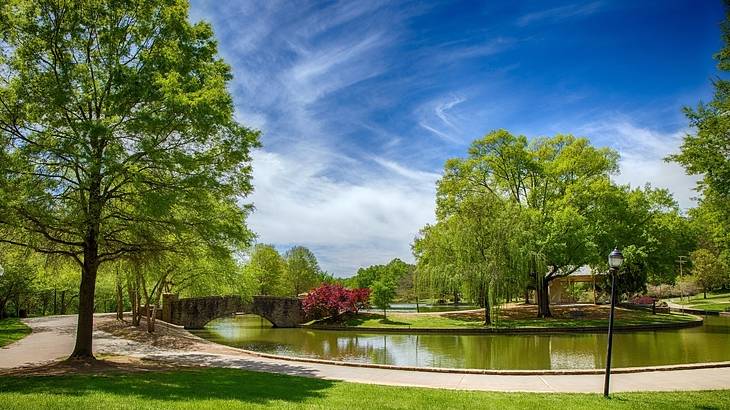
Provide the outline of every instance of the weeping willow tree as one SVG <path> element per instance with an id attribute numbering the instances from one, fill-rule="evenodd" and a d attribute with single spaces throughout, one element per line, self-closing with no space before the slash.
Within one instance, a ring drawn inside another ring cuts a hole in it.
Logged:
<path id="1" fill-rule="evenodd" d="M 521 285 L 526 281 L 526 265 L 522 260 L 523 253 L 519 252 L 521 215 L 512 205 L 489 193 L 466 196 L 452 186 L 447 179 L 439 182 L 438 222 L 424 228 L 414 245 L 419 271 L 432 283 L 448 284 L 461 290 L 469 298 L 485 309 L 485 326 L 492 323 L 492 310 L 504 297 L 505 293 L 513 283 Z"/>

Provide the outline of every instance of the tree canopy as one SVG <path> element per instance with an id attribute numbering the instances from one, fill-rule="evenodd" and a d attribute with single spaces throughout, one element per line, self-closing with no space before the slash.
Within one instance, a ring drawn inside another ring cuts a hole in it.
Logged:
<path id="1" fill-rule="evenodd" d="M 536 289 L 540 316 L 550 316 L 548 292 L 549 283 L 556 278 L 568 275 L 584 265 L 606 269 L 605 257 L 615 245 L 625 247 L 632 256 L 634 272 L 661 278 L 670 269 L 679 249 L 688 250 L 692 245 L 691 238 L 683 238 L 682 233 L 688 222 L 680 214 L 678 206 L 667 191 L 648 187 L 632 188 L 615 184 L 610 178 L 618 171 L 618 154 L 610 149 L 593 147 L 587 139 L 564 135 L 529 140 L 523 136 L 515 136 L 504 130 L 496 130 L 473 142 L 466 157 L 446 161 L 444 175 L 437 184 L 437 224 L 425 228 L 414 244 L 419 270 L 427 273 L 430 278 L 452 287 L 462 289 L 487 308 L 485 321 L 489 322 L 489 300 L 495 291 L 503 296 L 514 293 L 517 287 Z"/>
<path id="2" fill-rule="evenodd" d="M 82 268 L 77 343 L 72 357 L 90 358 L 95 282 L 100 264 L 148 252 L 173 252 L 191 243 L 203 244 L 222 255 L 249 243 L 253 236 L 244 223 L 249 207 L 240 205 L 240 198 L 251 192 L 250 149 L 258 145 L 258 133 L 239 124 L 234 118 L 232 99 L 225 86 L 231 79 L 230 67 L 217 56 L 216 43 L 209 23 L 189 23 L 187 0 L 144 0 L 59 2 L 50 0 L 9 0 L 0 5 L 0 201 L 0 241 L 70 258 Z"/>
<path id="3" fill-rule="evenodd" d="M 685 135 L 680 152 L 666 159 L 682 164 L 688 173 L 701 176 L 697 188 L 701 195 L 698 206 L 690 211 L 693 227 L 698 234 L 700 248 L 692 254 L 692 261 L 699 264 L 696 270 L 705 289 L 715 281 L 714 277 L 730 270 L 730 118 L 728 114 L 730 107 L 730 80 L 716 77 L 713 81 L 715 92 L 712 100 L 708 103 L 700 102 L 696 108 L 685 107 L 684 111 L 689 121 L 691 131 Z M 719 71 L 730 72 L 730 9 L 726 9 L 726 17 L 721 26 L 722 34 L 723 48 L 714 55 Z"/>
<path id="4" fill-rule="evenodd" d="M 308 291 L 323 282 L 324 278 L 315 255 L 307 248 L 301 246 L 294 246 L 286 252 L 284 257 L 286 264 L 285 282 L 286 290 L 288 294 L 295 297 L 301 293 Z"/>

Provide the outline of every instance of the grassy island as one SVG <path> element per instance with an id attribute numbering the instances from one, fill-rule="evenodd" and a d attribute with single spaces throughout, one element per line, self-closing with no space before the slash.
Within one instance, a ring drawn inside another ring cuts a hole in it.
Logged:
<path id="1" fill-rule="evenodd" d="M 385 319 L 381 314 L 364 312 L 336 322 L 326 320 L 312 323 L 311 325 L 318 326 L 377 328 L 412 328 L 465 329 L 485 328 L 483 310 L 431 313 L 410 313 L 390 312 Z M 605 306 L 585 305 L 552 306 L 553 318 L 536 318 L 536 306 L 517 305 L 501 310 L 498 317 L 490 327 L 495 328 L 560 328 L 603 327 L 607 326 L 609 308 Z M 616 308 L 615 326 L 648 326 L 691 322 L 697 319 L 691 315 L 674 313 L 654 314 L 648 311 Z"/>

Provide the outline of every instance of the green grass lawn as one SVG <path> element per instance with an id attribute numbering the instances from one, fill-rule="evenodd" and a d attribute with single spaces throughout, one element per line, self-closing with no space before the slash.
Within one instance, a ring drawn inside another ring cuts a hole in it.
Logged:
<path id="1" fill-rule="evenodd" d="M 19 319 L 13 318 L 8 318 L 0 320 L 0 347 L 5 346 L 26 336 L 31 333 L 31 329 L 20 321 Z"/>
<path id="2" fill-rule="evenodd" d="M 719 312 L 730 310 L 730 293 L 718 293 L 714 294 L 708 294 L 706 299 L 703 294 L 698 294 L 682 300 L 678 298 L 672 299 L 672 302 L 683 305 L 689 308 L 711 311 L 721 311 Z"/>
<path id="3" fill-rule="evenodd" d="M 262 409 L 278 408 L 365 409 L 468 409 L 483 408 L 506 409 L 556 408 L 569 409 L 713 409 L 730 408 L 730 391 L 650 393 L 622 393 L 605 400 L 600 394 L 557 394 L 476 392 L 370 385 L 229 369 L 207 369 L 192 371 L 125 373 L 119 374 L 27 377 L 0 377 L 0 400 L 5 410 L 50 408 L 55 409 L 214 409 L 218 410 L 243 408 Z"/>
<path id="4" fill-rule="evenodd" d="M 431 315 L 412 313 L 388 313 L 385 320 L 381 314 L 368 313 L 356 315 L 338 324 L 353 327 L 392 328 L 454 328 L 458 329 L 483 327 L 483 313 L 460 314 L 456 313 L 445 315 Z M 556 317 L 543 319 L 532 317 L 506 317 L 498 321 L 493 327 L 506 328 L 524 328 L 528 327 L 553 328 L 596 327 L 607 326 L 607 318 L 596 318 L 592 316 L 583 318 L 579 317 L 568 317 L 555 315 Z M 652 315 L 650 311 L 626 310 L 617 310 L 616 326 L 661 324 L 683 322 L 694 320 L 693 316 L 677 313 Z"/>

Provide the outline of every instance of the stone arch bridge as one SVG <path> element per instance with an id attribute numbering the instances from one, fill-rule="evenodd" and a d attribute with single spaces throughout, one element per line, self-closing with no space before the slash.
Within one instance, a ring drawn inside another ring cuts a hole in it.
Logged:
<path id="1" fill-rule="evenodd" d="M 295 327 L 304 322 L 305 315 L 302 306 L 301 300 L 294 298 L 267 296 L 253 296 L 253 302 L 247 303 L 239 296 L 216 296 L 178 299 L 176 294 L 164 294 L 163 299 L 161 319 L 166 322 L 183 326 L 187 329 L 201 329 L 211 320 L 235 313 L 252 313 L 260 316 L 268 320 L 276 327 L 284 328 Z"/>

